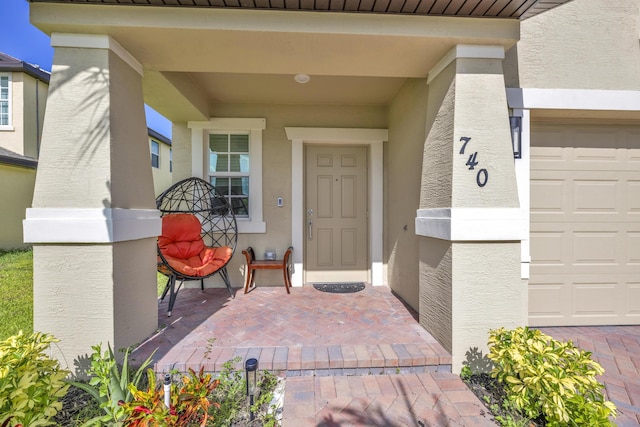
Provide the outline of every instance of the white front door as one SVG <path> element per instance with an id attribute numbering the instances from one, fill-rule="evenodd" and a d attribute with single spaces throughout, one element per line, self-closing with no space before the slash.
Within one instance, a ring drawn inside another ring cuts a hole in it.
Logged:
<path id="1" fill-rule="evenodd" d="M 368 199 L 367 168 L 367 146 L 310 145 L 306 147 L 305 178 L 305 281 L 309 283 L 320 282 L 368 282 L 368 237 L 367 214 Z"/>

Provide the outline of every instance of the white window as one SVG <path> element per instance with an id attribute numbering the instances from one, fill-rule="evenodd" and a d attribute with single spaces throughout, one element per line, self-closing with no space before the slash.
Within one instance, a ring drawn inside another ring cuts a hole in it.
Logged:
<path id="1" fill-rule="evenodd" d="M 249 134 L 219 133 L 211 133 L 209 137 L 209 180 L 216 189 L 228 199 L 235 213 L 238 218 L 249 218 L 250 199 L 249 201 L 250 174 Z"/>
<path id="2" fill-rule="evenodd" d="M 159 158 L 160 154 L 159 147 L 159 143 L 155 141 L 151 140 L 151 163 L 152 167 L 157 168 L 159 168 Z"/>
<path id="3" fill-rule="evenodd" d="M 263 221 L 262 208 L 262 133 L 266 127 L 266 120 L 262 118 L 214 118 L 205 122 L 189 122 L 188 126 L 191 130 L 192 154 L 192 176 L 202 177 L 209 180 L 215 188 L 227 197 L 236 212 L 239 233 L 266 233 L 266 225 Z"/>
<path id="4" fill-rule="evenodd" d="M 9 73 L 0 74 L 0 129 L 10 129 L 12 125 L 11 114 L 11 77 Z"/>

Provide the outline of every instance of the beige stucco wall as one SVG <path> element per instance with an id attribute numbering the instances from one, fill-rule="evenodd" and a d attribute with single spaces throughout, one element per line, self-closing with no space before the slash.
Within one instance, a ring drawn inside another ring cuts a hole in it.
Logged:
<path id="1" fill-rule="evenodd" d="M 2 205 L 0 209 L 0 249 L 9 249 L 27 247 L 23 242 L 22 220 L 25 218 L 25 211 L 31 204 L 35 179 L 35 169 L 0 164 L 0 198 Z"/>
<path id="2" fill-rule="evenodd" d="M 387 128 L 387 113 L 385 107 L 349 106 L 254 105 L 236 104 L 221 105 L 217 104 L 213 108 L 212 117 L 255 117 L 266 118 L 266 128 L 263 133 L 262 159 L 263 171 L 263 220 L 266 224 L 267 234 L 240 234 L 235 254 L 229 266 L 230 279 L 233 287 L 244 286 L 244 257 L 241 253 L 242 249 L 250 245 L 261 256 L 266 249 L 275 249 L 280 256 L 291 243 L 291 141 L 287 139 L 284 127 Z M 180 124 L 174 124 L 172 138 L 174 153 L 174 181 L 191 175 L 191 162 L 190 131 Z M 282 286 L 282 274 L 278 271 L 259 271 L 255 281 L 260 285 Z M 283 198 L 284 206 L 278 208 L 275 201 L 279 197 Z M 222 284 L 216 275 L 208 284 Z"/>
<path id="3" fill-rule="evenodd" d="M 45 120 L 43 132 L 44 136 L 40 154 L 40 166 L 36 179 L 36 190 L 33 207 L 94 207 L 99 206 L 110 207 L 111 201 L 110 150 L 109 137 L 109 100 L 107 76 L 103 70 L 109 70 L 108 56 L 96 49 L 67 48 L 55 52 L 50 85 L 52 92 L 49 97 L 49 108 Z M 48 143 L 45 139 L 68 142 L 71 136 L 75 143 L 56 144 Z M 60 177 L 65 177 L 65 191 L 60 191 Z M 72 64 L 70 66 L 57 64 Z M 88 66 L 79 64 L 93 64 Z M 76 120 L 69 120 L 72 116 Z"/>
<path id="4" fill-rule="evenodd" d="M 387 282 L 391 288 L 417 311 L 419 307 L 419 239 L 415 232 L 415 216 L 420 202 L 420 178 L 422 170 L 422 159 L 426 134 L 426 119 L 428 88 L 426 79 L 410 79 L 402 87 L 389 106 L 389 142 L 385 144 L 384 156 L 386 176 L 385 183 L 385 224 L 384 255 L 387 265 Z"/>
<path id="5" fill-rule="evenodd" d="M 155 140 L 159 145 L 159 168 L 152 167 L 154 190 L 156 196 L 169 187 L 172 183 L 172 174 L 170 171 L 170 153 L 171 147 L 161 141 Z M 155 139 L 149 137 L 149 145 L 151 148 L 151 141 Z"/>
<path id="6" fill-rule="evenodd" d="M 51 87 L 64 86 L 64 92 L 56 103 L 56 111 L 50 111 L 44 124 L 47 137 L 54 140 L 66 140 L 73 139 L 76 143 L 48 144 L 41 149 L 40 158 L 49 167 L 39 169 L 36 182 L 38 188 L 34 200 L 34 207 L 91 207 L 146 208 L 155 207 L 153 192 L 144 190 L 153 188 L 150 160 L 147 167 L 141 167 L 137 159 L 149 159 L 149 150 L 146 126 L 140 128 L 139 123 L 145 123 L 144 108 L 134 109 L 127 105 L 136 89 L 134 73 L 125 62 L 112 52 L 107 55 L 97 49 L 67 48 L 63 53 L 55 52 L 63 63 L 94 65 L 73 67 L 59 66 L 54 59 Z M 65 192 L 59 191 L 61 175 L 65 177 Z M 112 105 L 111 99 L 118 101 Z"/>
<path id="7" fill-rule="evenodd" d="M 91 352 L 90 346 L 102 343 L 104 349 L 109 342 L 115 350 L 136 344 L 157 328 L 157 292 L 155 270 L 155 238 L 106 245 L 34 245 L 34 283 L 46 283 L 46 286 L 38 286 L 34 293 L 34 327 L 38 330 L 52 334 L 61 341 L 59 345 L 52 347 L 53 355 L 67 368 L 76 373 L 77 355 L 87 355 Z M 153 268 L 142 268 L 143 264 Z M 148 332 L 141 335 L 140 330 Z"/>
<path id="8" fill-rule="evenodd" d="M 11 98 L 12 130 L 0 130 L 0 147 L 31 158 L 37 158 L 38 136 L 42 129 L 44 115 L 48 89 L 48 85 L 22 72 L 11 72 Z"/>
<path id="9" fill-rule="evenodd" d="M 524 308 L 527 295 L 527 286 L 520 279 L 520 242 L 474 242 L 464 243 L 453 243 L 451 248 L 452 268 L 451 296 L 452 302 L 452 327 L 451 344 L 453 372 L 458 373 L 463 363 L 473 361 L 474 348 L 486 355 L 488 351 L 487 342 L 489 330 L 501 327 L 509 329 L 525 325 L 527 321 L 527 312 Z M 481 365 L 476 367 L 472 366 L 475 370 L 487 366 Z"/>
<path id="10" fill-rule="evenodd" d="M 172 181 L 174 183 L 192 176 L 192 153 L 191 132 L 186 123 L 174 123 L 172 125 L 172 137 L 173 159 L 173 164 Z"/>
<path id="11" fill-rule="evenodd" d="M 561 6 L 521 22 L 521 41 L 508 52 L 505 64 L 507 86 L 545 88 L 639 90 L 640 86 L 639 9 L 640 5 L 637 0 L 574 0 Z"/>

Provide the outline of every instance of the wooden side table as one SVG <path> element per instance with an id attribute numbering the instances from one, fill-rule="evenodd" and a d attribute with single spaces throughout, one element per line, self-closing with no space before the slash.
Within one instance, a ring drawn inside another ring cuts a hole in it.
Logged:
<path id="1" fill-rule="evenodd" d="M 246 274 L 246 279 L 244 291 L 245 294 L 249 292 L 249 289 L 255 287 L 254 281 L 255 277 L 255 270 L 264 269 L 278 269 L 283 270 L 284 282 L 287 293 L 290 294 L 291 280 L 291 272 L 292 268 L 291 259 L 291 254 L 293 250 L 293 247 L 289 247 L 281 260 L 256 260 L 254 251 L 252 247 L 249 247 L 241 252 L 246 256 L 246 263 L 247 267 Z"/>

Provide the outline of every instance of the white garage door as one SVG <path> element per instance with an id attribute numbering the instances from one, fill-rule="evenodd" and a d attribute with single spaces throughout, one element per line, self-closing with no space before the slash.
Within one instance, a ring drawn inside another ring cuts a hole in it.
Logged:
<path id="1" fill-rule="evenodd" d="M 529 323 L 535 326 L 640 324 L 640 127 L 569 125 L 533 125 L 531 139 L 531 272 L 529 290 Z"/>

